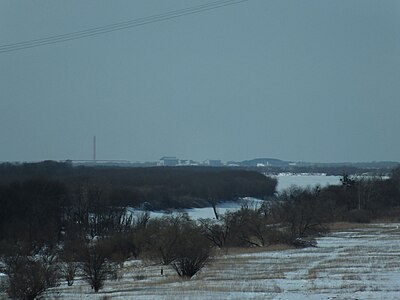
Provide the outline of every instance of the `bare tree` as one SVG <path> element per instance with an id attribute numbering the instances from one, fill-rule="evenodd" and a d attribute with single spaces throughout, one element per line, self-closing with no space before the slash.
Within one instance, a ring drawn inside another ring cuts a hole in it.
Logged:
<path id="1" fill-rule="evenodd" d="M 139 229 L 145 229 L 150 219 L 150 213 L 147 209 L 143 211 L 136 214 L 136 218 L 133 221 L 134 228 Z"/>
<path id="2" fill-rule="evenodd" d="M 201 228 L 203 235 L 216 246 L 219 248 L 225 247 L 228 241 L 230 234 L 230 222 L 226 220 L 229 220 L 229 212 L 222 216 L 222 221 L 217 221 L 209 219 L 200 219 Z"/>
<path id="3" fill-rule="evenodd" d="M 62 267 L 62 272 L 63 276 L 67 282 L 68 287 L 69 286 L 72 286 L 74 282 L 75 277 L 78 269 L 78 263 L 73 261 L 67 261 L 66 263 L 65 261 L 63 268 Z"/>
<path id="4" fill-rule="evenodd" d="M 220 248 L 228 246 L 264 246 L 267 242 L 266 236 L 267 232 L 266 219 L 261 212 L 248 206 L 243 206 L 239 211 L 226 213 L 221 217 L 220 221 L 205 219 L 200 220 L 203 235 L 215 245 Z"/>
<path id="5" fill-rule="evenodd" d="M 80 257 L 81 263 L 81 267 L 83 275 L 84 280 L 91 285 L 92 289 L 97 292 L 102 288 L 106 279 L 110 279 L 115 278 L 116 272 L 117 264 L 113 262 L 109 259 L 111 252 L 108 247 L 107 243 L 103 241 L 99 241 L 94 244 L 90 244 L 86 243 L 81 250 Z"/>
<path id="6" fill-rule="evenodd" d="M 174 261 L 176 257 L 177 248 L 179 248 L 181 241 L 183 228 L 187 226 L 191 226 L 192 220 L 191 222 L 186 214 L 175 216 L 170 216 L 152 220 L 151 219 L 148 225 L 146 231 L 148 237 L 147 242 L 147 255 L 149 255 L 151 259 L 161 261 L 162 264 L 167 265 Z"/>
<path id="7" fill-rule="evenodd" d="M 201 233 L 200 229 L 196 227 L 191 227 L 187 226 L 182 233 L 182 237 L 185 237 L 181 241 L 177 249 L 176 256 L 175 260 L 170 264 L 175 270 L 180 277 L 191 278 L 203 268 L 208 260 L 210 256 L 211 246 L 210 248 L 210 243 Z"/>
<path id="8" fill-rule="evenodd" d="M 219 215 L 217 207 L 217 202 L 218 202 L 216 197 L 211 195 L 211 192 L 209 191 L 210 196 L 209 194 L 208 200 L 211 205 L 213 209 L 214 215 L 216 220 L 219 220 Z"/>
<path id="9" fill-rule="evenodd" d="M 281 209 L 282 219 L 289 227 L 293 240 L 310 235 L 327 231 L 327 228 L 325 224 L 331 220 L 329 205 L 330 204 L 320 198 L 320 188 L 318 187 L 312 189 L 304 189 L 298 188 L 292 189 L 289 193 L 289 197 L 282 202 Z"/>
<path id="10" fill-rule="evenodd" d="M 370 203 L 370 201 L 373 195 L 374 189 L 374 184 L 381 179 L 375 178 L 367 178 L 361 177 L 356 179 L 355 185 L 357 192 L 357 198 L 358 206 L 357 204 L 358 210 L 364 209 L 367 209 Z"/>

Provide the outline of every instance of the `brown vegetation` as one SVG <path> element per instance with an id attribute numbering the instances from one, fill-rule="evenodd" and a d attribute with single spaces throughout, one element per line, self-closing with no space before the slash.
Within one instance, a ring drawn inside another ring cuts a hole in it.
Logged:
<path id="1" fill-rule="evenodd" d="M 53 178 L 31 178 L 24 181 L 26 175 L 20 175 L 22 166 L 13 169 L 7 166 L 12 178 L 22 178 L 12 183 L 0 185 L 0 252 L 4 267 L 2 271 L 8 278 L 7 292 L 10 297 L 32 299 L 41 295 L 49 288 L 58 284 L 63 277 L 71 286 L 78 270 L 95 292 L 101 289 L 106 279 L 115 278 L 116 271 L 126 259 L 140 257 L 171 266 L 180 277 L 193 278 L 210 260 L 211 251 L 234 252 L 238 248 L 267 250 L 273 248 L 315 246 L 315 236 L 325 233 L 328 229 L 349 228 L 349 222 L 365 223 L 377 218 L 391 218 L 400 217 L 398 209 L 400 204 L 400 169 L 395 169 L 390 179 L 373 178 L 368 179 L 343 176 L 342 185 L 311 189 L 292 188 L 272 197 L 269 193 L 275 189 L 275 181 L 260 179 L 262 175 L 252 172 L 208 169 L 160 168 L 138 170 L 82 168 L 75 169 L 65 166 L 39 164 L 37 172 Z M 155 204 L 173 208 L 178 200 L 199 198 L 216 203 L 216 199 L 226 199 L 243 195 L 270 195 L 269 200 L 259 207 L 243 206 L 237 211 L 220 215 L 215 219 L 193 221 L 186 214 L 150 219 L 147 212 L 135 216 L 126 214 L 125 203 L 119 201 L 135 189 L 146 199 L 157 195 Z M 0 166 L 0 181 L 4 181 L 5 176 Z M 32 166 L 27 166 L 27 174 L 32 174 Z"/>

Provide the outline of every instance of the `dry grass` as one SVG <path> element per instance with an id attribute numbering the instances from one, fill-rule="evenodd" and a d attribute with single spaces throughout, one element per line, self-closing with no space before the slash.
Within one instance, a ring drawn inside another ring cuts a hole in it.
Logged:
<path id="1" fill-rule="evenodd" d="M 276 245 L 272 245 L 265 247 L 264 248 L 265 251 L 263 252 L 274 251 L 281 251 L 293 249 L 297 249 L 292 245 L 282 244 L 274 244 Z"/>
<path id="2" fill-rule="evenodd" d="M 229 247 L 225 248 L 215 251 L 216 256 L 217 255 L 237 255 L 246 254 L 259 253 L 275 251 L 282 251 L 286 250 L 295 249 L 295 247 L 291 245 L 285 244 L 273 244 L 275 245 L 271 245 L 262 247 L 247 247 L 249 248 L 241 247 Z"/>
<path id="3" fill-rule="evenodd" d="M 388 262 L 390 263 L 386 263 L 384 266 L 385 269 L 394 270 L 399 270 L 400 268 L 400 262 Z"/>
<path id="4" fill-rule="evenodd" d="M 343 228 L 344 234 L 335 234 L 322 240 L 319 247 L 278 252 L 293 248 L 286 245 L 275 245 L 270 247 L 232 248 L 218 251 L 202 271 L 190 280 L 181 279 L 172 268 L 164 266 L 164 276 L 160 276 L 161 265 L 131 262 L 126 264 L 122 271 L 127 271 L 120 281 L 106 283 L 106 287 L 102 295 L 110 296 L 120 299 L 126 298 L 151 299 L 240 299 L 244 298 L 263 299 L 284 298 L 286 292 L 300 297 L 312 294 L 320 295 L 320 299 L 326 299 L 325 294 L 343 294 L 342 299 L 350 299 L 354 292 L 388 291 L 392 292 L 394 288 L 390 280 L 386 280 L 386 273 L 393 270 L 396 275 L 400 270 L 398 243 L 399 235 L 395 225 L 390 226 L 362 224 L 338 223 L 335 228 Z M 84 299 L 88 295 L 92 295 L 90 287 L 73 286 L 75 293 L 69 295 L 68 300 L 74 299 L 75 295 L 82 297 L 76 299 Z M 67 288 L 60 287 L 56 289 L 68 295 Z M 111 283 L 113 288 L 105 291 Z M 119 295 L 113 294 L 117 290 Z M 360 228 L 368 230 L 356 230 Z"/>
<path id="5" fill-rule="evenodd" d="M 314 280 L 318 278 L 318 269 L 316 268 L 312 268 L 308 270 L 308 275 L 307 273 L 306 279 L 310 280 Z"/>
<path id="6" fill-rule="evenodd" d="M 349 280 L 352 281 L 356 280 L 357 281 L 361 281 L 361 277 L 359 275 L 355 274 L 347 274 L 342 276 L 342 280 L 349 281 Z"/>
<path id="7" fill-rule="evenodd" d="M 327 224 L 328 228 L 333 232 L 338 232 L 346 230 L 358 229 L 369 228 L 373 226 L 371 224 L 363 223 L 359 223 L 341 222 L 334 222 L 336 223 L 331 223 Z"/>

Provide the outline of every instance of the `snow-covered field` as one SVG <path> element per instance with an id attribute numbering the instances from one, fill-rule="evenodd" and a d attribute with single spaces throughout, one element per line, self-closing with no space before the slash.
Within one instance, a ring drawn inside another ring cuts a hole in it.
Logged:
<path id="1" fill-rule="evenodd" d="M 374 224 L 363 228 L 334 233 L 319 239 L 317 248 L 295 249 L 279 251 L 216 255 L 202 272 L 191 280 L 181 281 L 172 270 L 164 267 L 164 276 L 159 275 L 161 266 L 147 264 L 139 261 L 128 261 L 119 272 L 119 279 L 106 282 L 105 288 L 95 295 L 84 281 L 79 280 L 71 287 L 63 285 L 46 294 L 46 299 L 400 299 L 400 233 L 399 224 Z"/>
<path id="2" fill-rule="evenodd" d="M 118 279 L 106 282 L 104 289 L 95 295 L 86 282 L 78 279 L 71 288 L 65 283 L 47 293 L 44 299 L 400 299 L 400 233 L 399 224 L 376 224 L 360 229 L 334 233 L 319 239 L 317 248 L 298 249 L 270 252 L 262 252 L 239 254 L 216 255 L 199 275 L 189 281 L 181 281 L 172 269 L 164 266 L 164 276 L 160 275 L 161 266 L 139 261 L 128 261 L 119 272 Z M 333 184 L 340 184 L 339 176 L 309 175 L 305 176 L 289 175 L 279 175 L 278 180 L 278 192 L 295 184 L 300 187 Z M 246 198 L 239 202 L 226 202 L 218 205 L 218 213 L 223 214 L 226 210 L 238 210 L 241 204 L 258 205 L 261 200 Z M 193 219 L 204 218 L 212 218 L 214 215 L 212 207 L 186 210 Z M 151 212 L 152 216 L 161 216 L 163 212 Z"/>

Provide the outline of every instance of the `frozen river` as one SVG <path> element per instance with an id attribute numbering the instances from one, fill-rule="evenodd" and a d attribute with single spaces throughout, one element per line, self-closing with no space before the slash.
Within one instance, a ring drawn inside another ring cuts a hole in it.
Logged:
<path id="1" fill-rule="evenodd" d="M 288 174 L 280 174 L 274 177 L 278 178 L 277 192 L 281 191 L 292 186 L 306 187 L 308 186 L 313 187 L 317 185 L 323 186 L 336 184 L 340 184 L 340 176 L 327 176 L 320 174 L 304 174 L 300 175 Z M 248 197 L 243 199 L 240 201 L 230 201 L 217 204 L 217 210 L 219 215 L 223 215 L 227 211 L 234 211 L 239 210 L 242 204 L 247 204 L 251 206 L 257 206 L 261 204 L 263 200 Z M 208 218 L 214 218 L 215 216 L 212 207 L 204 207 L 202 208 L 198 208 L 184 209 L 189 215 L 192 219 Z M 156 212 L 153 211 L 150 213 L 152 217 L 158 217 L 162 216 L 166 213 L 162 211 Z M 138 211 L 133 209 L 132 212 Z"/>
<path id="2" fill-rule="evenodd" d="M 277 190 L 278 192 L 288 188 L 293 185 L 301 187 L 306 187 L 308 186 L 313 187 L 317 185 L 323 186 L 340 184 L 340 180 L 341 176 L 328 176 L 321 174 L 300 174 L 302 175 L 294 174 L 288 174 L 284 173 L 272 177 L 276 177 L 278 180 Z"/>

